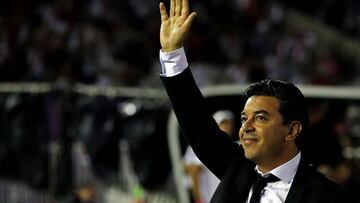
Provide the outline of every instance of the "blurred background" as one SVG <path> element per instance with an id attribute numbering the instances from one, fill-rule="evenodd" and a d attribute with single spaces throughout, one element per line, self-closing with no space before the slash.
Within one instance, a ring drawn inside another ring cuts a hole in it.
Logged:
<path id="1" fill-rule="evenodd" d="M 159 80 L 160 66 L 158 62 L 160 17 L 157 0 L 4 0 L 0 5 L 0 203 L 66 203 L 84 202 L 101 203 L 154 202 L 158 203 L 187 202 L 182 195 L 178 179 L 180 168 L 175 168 L 187 145 L 180 135 L 173 146 L 170 133 L 177 130 L 177 126 L 171 125 L 171 107 Z M 319 170 L 351 191 L 354 202 L 360 202 L 357 192 L 360 182 L 360 3 L 354 0 L 295 0 L 291 1 L 277 0 L 190 0 L 191 9 L 199 14 L 193 25 L 185 47 L 196 80 L 201 88 L 227 87 L 208 98 L 210 110 L 227 108 L 238 114 L 244 102 L 239 99 L 240 91 L 227 90 L 232 87 L 244 88 L 247 84 L 266 78 L 275 78 L 290 81 L 304 88 L 310 107 L 310 122 L 309 139 L 304 146 L 304 154 L 310 157 Z"/>

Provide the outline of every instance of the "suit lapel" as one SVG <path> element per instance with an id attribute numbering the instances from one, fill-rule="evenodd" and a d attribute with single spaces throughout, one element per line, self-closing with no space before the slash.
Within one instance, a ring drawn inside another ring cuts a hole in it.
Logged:
<path id="1" fill-rule="evenodd" d="M 255 173 L 254 169 L 255 165 L 251 164 L 247 164 L 238 175 L 236 179 L 234 191 L 233 197 L 234 195 L 234 201 L 231 202 L 236 202 L 245 203 L 249 194 L 250 189 L 254 178 L 255 177 Z"/>
<path id="2" fill-rule="evenodd" d="M 292 184 L 286 199 L 285 202 L 286 203 L 302 203 L 302 199 L 306 193 L 306 183 L 308 167 L 303 158 L 302 158 Z"/>
<path id="3" fill-rule="evenodd" d="M 215 192 L 215 193 L 210 202 L 213 203 L 230 203 L 234 202 L 239 203 L 245 203 L 251 186 L 252 180 L 255 164 L 248 160 L 243 161 L 239 161 L 237 158 L 233 163 L 226 174 L 221 181 L 218 187 Z"/>

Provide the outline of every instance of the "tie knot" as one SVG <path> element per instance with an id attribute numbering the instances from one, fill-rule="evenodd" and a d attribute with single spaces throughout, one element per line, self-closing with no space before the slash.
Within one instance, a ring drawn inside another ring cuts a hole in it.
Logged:
<path id="1" fill-rule="evenodd" d="M 262 183 L 266 185 L 267 183 L 276 182 L 280 180 L 279 178 L 272 174 L 267 174 L 269 175 L 262 176 L 259 174 L 257 174 L 257 176 L 255 184 L 260 183 Z"/>
<path id="2" fill-rule="evenodd" d="M 265 175 L 264 177 L 257 173 L 256 174 L 255 182 L 253 184 L 253 194 L 251 198 L 250 203 L 259 203 L 261 194 L 261 192 L 267 184 L 268 183 L 272 182 L 276 182 L 280 180 L 279 178 L 271 174 Z"/>

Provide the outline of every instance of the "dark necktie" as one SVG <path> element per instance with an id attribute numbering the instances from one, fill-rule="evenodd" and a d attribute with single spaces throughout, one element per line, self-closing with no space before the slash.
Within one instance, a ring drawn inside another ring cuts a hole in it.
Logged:
<path id="1" fill-rule="evenodd" d="M 259 174 L 256 173 L 256 176 L 255 181 L 253 184 L 253 192 L 249 203 L 259 203 L 263 188 L 268 184 L 266 183 L 275 182 L 281 180 L 275 176 L 271 174 L 267 175 L 268 176 L 263 177 Z"/>

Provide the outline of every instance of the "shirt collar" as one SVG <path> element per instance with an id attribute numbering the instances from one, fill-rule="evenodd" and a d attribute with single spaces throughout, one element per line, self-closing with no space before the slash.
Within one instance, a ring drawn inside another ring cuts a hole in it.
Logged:
<path id="1" fill-rule="evenodd" d="M 264 174 L 258 169 L 258 165 L 257 164 L 255 168 L 256 172 L 263 176 L 270 173 L 274 175 L 279 178 L 282 182 L 290 183 L 294 177 L 295 175 L 300 162 L 301 157 L 301 153 L 299 152 L 297 155 L 285 163 Z"/>

